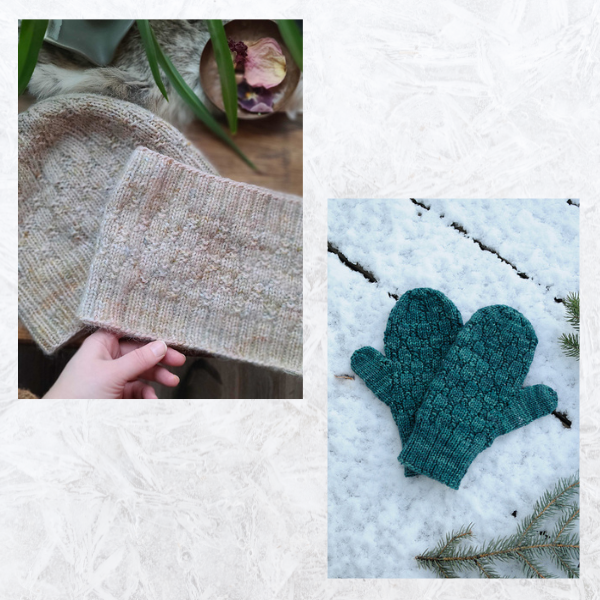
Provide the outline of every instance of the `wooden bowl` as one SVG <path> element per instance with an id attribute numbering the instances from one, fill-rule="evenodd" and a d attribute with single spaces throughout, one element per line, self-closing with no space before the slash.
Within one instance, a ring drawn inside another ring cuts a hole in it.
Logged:
<path id="1" fill-rule="evenodd" d="M 285 44 L 276 23 L 270 20 L 233 20 L 224 26 L 227 37 L 248 44 L 254 43 L 262 38 L 269 37 L 274 39 L 279 43 L 286 60 L 286 75 L 282 82 L 270 90 L 274 95 L 273 113 L 252 113 L 243 109 L 238 106 L 238 119 L 258 119 L 263 118 L 283 109 L 297 87 L 300 77 L 300 71 Z M 200 81 L 204 92 L 211 102 L 220 110 L 224 112 L 220 80 L 212 43 L 210 39 L 202 53 L 200 64 Z"/>

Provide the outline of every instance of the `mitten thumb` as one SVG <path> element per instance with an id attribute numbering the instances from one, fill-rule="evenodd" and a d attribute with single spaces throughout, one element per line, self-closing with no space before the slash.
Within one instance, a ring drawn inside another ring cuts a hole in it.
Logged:
<path id="1" fill-rule="evenodd" d="M 364 347 L 355 351 L 351 358 L 351 366 L 353 370 L 365 383 L 370 390 L 381 400 L 389 405 L 391 400 L 390 392 L 392 391 L 392 376 L 393 366 L 391 361 L 375 349 L 371 347 Z"/>
<path id="2" fill-rule="evenodd" d="M 513 393 L 509 399 L 508 408 L 501 413 L 501 425 L 503 434 L 526 425 L 537 419 L 547 415 L 554 411 L 557 406 L 557 394 L 553 389 L 545 385 L 540 384 L 528 387 Z"/>
<path id="3" fill-rule="evenodd" d="M 362 378 L 366 385 L 377 397 L 391 408 L 394 419 L 398 427 L 401 440 L 404 444 L 409 435 L 412 428 L 411 420 L 406 416 L 398 403 L 398 389 L 394 390 L 394 365 L 389 359 L 372 347 L 364 347 L 355 351 L 351 358 L 351 367 L 358 376 Z M 409 477 L 417 475 L 411 468 L 405 468 L 405 476 Z"/>
<path id="4" fill-rule="evenodd" d="M 136 379 L 146 371 L 158 364 L 162 358 L 166 355 L 167 349 L 165 342 L 161 341 L 155 341 L 130 352 L 112 362 L 117 375 L 124 383 Z"/>

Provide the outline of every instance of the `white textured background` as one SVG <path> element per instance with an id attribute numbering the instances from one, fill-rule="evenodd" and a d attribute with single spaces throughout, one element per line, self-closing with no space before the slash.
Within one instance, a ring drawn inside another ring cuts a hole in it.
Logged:
<path id="1" fill-rule="evenodd" d="M 4 599 L 76 598 L 80 600 L 184 598 L 387 599 L 420 596 L 455 598 L 598 598 L 600 585 L 600 424 L 598 391 L 600 387 L 600 174 L 600 11 L 593 0 L 422 1 L 322 2 L 225 0 L 207 5 L 203 15 L 197 2 L 182 0 L 168 6 L 155 0 L 146 4 L 144 17 L 303 17 L 305 21 L 305 401 L 293 403 L 95 403 L 64 405 L 14 401 L 17 382 L 17 282 L 16 21 L 18 17 L 109 18 L 128 17 L 140 11 L 138 0 L 110 0 L 83 15 L 76 1 L 7 3 L 0 18 L 0 89 L 2 125 L 0 140 L 0 336 L 9 341 L 1 360 L 0 512 L 1 594 Z M 326 580 L 326 198 L 373 197 L 573 197 L 581 199 L 582 362 L 581 366 L 582 536 L 582 579 L 573 582 Z"/>

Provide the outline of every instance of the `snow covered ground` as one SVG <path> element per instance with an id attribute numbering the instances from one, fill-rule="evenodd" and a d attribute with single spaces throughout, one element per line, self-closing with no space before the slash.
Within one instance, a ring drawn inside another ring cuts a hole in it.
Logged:
<path id="1" fill-rule="evenodd" d="M 565 200 L 419 200 L 329 200 L 328 241 L 351 262 L 359 264 L 378 281 L 374 283 L 342 263 L 331 247 L 328 256 L 328 561 L 330 578 L 368 578 L 435 577 L 433 572 L 419 569 L 414 557 L 437 543 L 449 531 L 473 522 L 474 543 L 514 532 L 519 520 L 531 512 L 534 502 L 560 478 L 572 475 L 579 467 L 579 362 L 564 355 L 557 341 L 562 332 L 573 332 L 565 320 L 564 305 L 556 301 L 579 289 L 579 206 Z M 353 374 L 349 362 L 354 350 L 368 344 L 383 352 L 383 333 L 396 296 L 418 286 L 439 289 L 457 305 L 465 323 L 478 308 L 493 304 L 507 304 L 522 312 L 533 323 L 539 342 L 525 386 L 543 382 L 558 391 L 558 410 L 566 413 L 572 424 L 569 430 L 552 414 L 499 438 L 474 461 L 457 492 L 424 476 L 406 479 L 397 457 L 401 449 L 398 432 L 388 407 L 376 398 L 358 377 L 353 380 L 338 377 Z"/>

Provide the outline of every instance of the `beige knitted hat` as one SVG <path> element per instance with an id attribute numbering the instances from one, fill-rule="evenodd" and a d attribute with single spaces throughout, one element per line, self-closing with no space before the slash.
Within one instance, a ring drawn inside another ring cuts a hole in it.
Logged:
<path id="1" fill-rule="evenodd" d="M 104 209 L 111 193 L 136 147 L 142 145 L 205 172 L 215 173 L 212 167 L 179 131 L 152 113 L 134 104 L 103 96 L 87 94 L 73 94 L 47 100 L 34 105 L 19 117 L 19 315 L 37 343 L 48 353 L 55 351 L 81 329 L 82 325 L 76 314 L 87 278 Z"/>
<path id="2" fill-rule="evenodd" d="M 296 373 L 302 370 L 302 199 L 277 194 L 268 190 L 207 174 L 145 148 L 140 148 L 133 155 L 107 206 L 79 315 L 85 323 L 144 338 L 165 340 L 169 344 L 206 351 Z"/>

